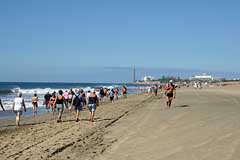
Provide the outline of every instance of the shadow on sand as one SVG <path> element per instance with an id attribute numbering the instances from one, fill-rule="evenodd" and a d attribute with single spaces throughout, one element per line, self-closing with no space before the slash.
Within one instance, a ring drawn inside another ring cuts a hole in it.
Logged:
<path id="1" fill-rule="evenodd" d="M 191 107 L 189 105 L 185 104 L 184 105 L 180 105 L 174 107 L 176 108 L 186 108 Z"/>
<path id="2" fill-rule="evenodd" d="M 26 123 L 20 124 L 20 128 L 22 125 L 24 127 L 37 125 L 47 123 L 45 122 L 37 122 L 35 123 Z M 1 125 L 0 124 L 0 128 L 11 127 L 16 127 L 15 122 L 13 123 L 15 124 Z"/>
<path id="3" fill-rule="evenodd" d="M 99 118 L 94 118 L 94 121 L 96 122 L 105 121 L 109 121 L 114 119 L 106 118 L 103 119 Z M 72 120 L 64 120 L 61 122 L 59 123 L 73 122 L 75 122 L 75 119 L 70 119 Z M 79 119 L 81 120 L 78 122 L 85 121 L 89 121 L 89 119 L 85 119 L 87 118 L 83 119 Z"/>

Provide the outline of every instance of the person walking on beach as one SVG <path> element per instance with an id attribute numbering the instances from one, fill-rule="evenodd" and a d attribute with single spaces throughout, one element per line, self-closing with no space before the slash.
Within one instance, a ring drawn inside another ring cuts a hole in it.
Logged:
<path id="1" fill-rule="evenodd" d="M 157 84 L 153 87 L 154 95 L 157 96 L 158 92 L 158 85 Z"/>
<path id="2" fill-rule="evenodd" d="M 18 93 L 16 98 L 14 100 L 12 109 L 13 111 L 16 115 L 16 126 L 19 126 L 20 124 L 20 119 L 23 111 L 26 112 L 26 109 L 24 99 L 22 97 L 22 93 Z"/>
<path id="3" fill-rule="evenodd" d="M 167 98 L 167 100 L 166 105 L 167 103 L 167 108 L 170 108 L 172 103 L 173 97 L 175 100 L 176 94 L 176 89 L 175 85 L 174 85 L 172 80 L 168 81 L 170 82 L 165 86 L 165 94 Z"/>
<path id="4" fill-rule="evenodd" d="M 62 118 L 61 120 L 64 108 L 64 100 L 63 91 L 61 90 L 60 89 L 58 93 L 60 94 L 56 97 L 56 99 L 54 105 L 54 107 L 55 105 L 58 111 L 58 118 L 57 122 L 60 123 L 58 122 L 62 122 Z"/>
<path id="5" fill-rule="evenodd" d="M 93 88 L 88 98 L 89 115 L 89 121 L 94 122 L 94 118 L 97 104 L 99 103 L 98 100 L 96 93 L 95 95 L 95 91 Z"/>
<path id="6" fill-rule="evenodd" d="M 83 107 L 84 109 L 86 105 L 87 107 L 86 94 L 83 90 L 82 96 L 83 100 Z M 82 89 L 81 88 L 81 90 L 82 90 Z"/>
<path id="7" fill-rule="evenodd" d="M 118 99 L 119 90 L 118 87 L 114 89 L 116 90 L 114 91 L 115 93 L 115 97 L 117 101 Z"/>
<path id="8" fill-rule="evenodd" d="M 55 92 L 53 92 L 51 97 L 50 100 L 50 106 L 52 110 L 53 115 L 54 115 L 56 106 L 55 107 L 55 103 L 56 97 Z"/>
<path id="9" fill-rule="evenodd" d="M 123 98 L 127 98 L 127 87 L 123 85 L 122 90 L 122 94 Z"/>
<path id="10" fill-rule="evenodd" d="M 104 89 L 102 88 L 100 88 L 100 99 L 99 97 L 100 102 L 102 102 L 104 97 Z"/>
<path id="11" fill-rule="evenodd" d="M 109 93 L 111 103 L 114 103 L 114 91 L 115 90 L 111 89 L 110 88 Z"/>
<path id="12" fill-rule="evenodd" d="M 64 102 L 64 103 L 67 109 L 68 107 L 68 100 L 69 92 L 66 90 L 63 95 L 65 99 Z"/>
<path id="13" fill-rule="evenodd" d="M 104 94 L 103 101 L 105 102 L 108 97 L 108 91 L 106 87 L 104 89 Z"/>
<path id="14" fill-rule="evenodd" d="M 83 91 L 81 88 L 81 90 L 76 92 L 76 95 L 74 95 L 71 105 L 71 108 L 73 108 L 73 106 L 76 113 L 76 116 L 75 121 L 77 122 L 81 119 L 79 118 L 80 114 L 80 111 L 82 111 L 82 109 L 84 101 L 83 95 Z"/>
<path id="15" fill-rule="evenodd" d="M 44 103 L 46 107 L 47 112 L 49 112 L 50 106 L 50 102 L 49 104 L 51 96 L 51 95 L 48 91 L 47 94 L 44 95 Z"/>
<path id="16" fill-rule="evenodd" d="M 38 100 L 38 99 L 36 92 L 32 98 L 33 110 L 33 115 L 35 116 L 37 114 Z"/>
<path id="17" fill-rule="evenodd" d="M 86 94 L 86 102 L 88 105 L 88 100 L 91 93 L 91 90 L 88 90 Z"/>
<path id="18" fill-rule="evenodd" d="M 0 105 L 3 111 L 5 111 L 5 110 L 2 103 L 1 98 L 0 101 Z"/>
<path id="19" fill-rule="evenodd" d="M 73 97 L 75 94 L 71 88 L 68 94 L 68 103 L 66 107 L 68 107 L 69 112 L 71 112 L 71 106 L 70 108 L 72 101 Z"/>

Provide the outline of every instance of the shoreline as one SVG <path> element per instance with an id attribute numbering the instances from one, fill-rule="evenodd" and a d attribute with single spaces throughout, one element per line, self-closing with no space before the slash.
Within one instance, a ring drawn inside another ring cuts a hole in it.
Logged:
<path id="1" fill-rule="evenodd" d="M 8 109 L 4 111 L 1 110 L 0 113 L 0 121 L 4 119 L 11 119 L 15 118 L 15 113 L 10 109 Z M 51 108 L 50 106 L 49 112 L 46 111 L 46 107 L 43 105 L 40 106 L 39 105 L 37 109 L 38 113 L 37 111 L 37 116 L 40 115 L 49 113 L 53 113 L 51 112 Z M 32 107 L 28 107 L 26 108 L 27 110 L 25 113 L 23 110 L 23 116 L 27 117 L 31 116 L 33 112 L 32 111 Z M 103 102 L 102 103 L 102 104 L 106 104 L 110 103 L 109 97 L 108 99 L 104 99 L 107 101 Z M 130 96 L 135 95 L 140 93 L 135 92 L 137 93 L 129 93 L 128 96 Z M 122 96 L 120 95 L 117 97 L 120 99 L 122 99 Z M 64 110 L 66 110 L 68 109 L 64 107 Z"/>
<path id="2" fill-rule="evenodd" d="M 21 116 L 21 120 L 20 124 L 22 124 L 22 126 L 28 126 L 29 124 L 34 125 L 32 122 L 36 122 L 37 125 L 39 123 L 35 121 L 41 121 L 42 124 L 45 118 L 46 122 L 43 123 L 48 123 L 48 121 L 51 121 L 55 119 L 57 120 L 57 111 L 56 111 L 54 116 L 52 115 L 51 108 L 47 113 L 45 106 L 40 106 L 42 107 L 38 107 L 38 110 L 37 115 L 34 116 L 32 113 L 32 108 L 27 108 L 27 112 L 23 112 L 23 115 Z M 9 126 L 12 127 L 16 127 L 15 124 L 15 113 L 10 110 L 6 110 L 3 112 L 2 110 L 0 113 L 0 132 L 2 131 L 1 129 Z M 99 107 L 110 106 L 120 101 L 125 100 L 125 98 L 119 97 L 119 99 L 114 101 L 116 102 L 112 104 L 109 99 L 106 99 L 106 101 L 102 102 Z M 63 117 L 67 117 L 72 116 L 74 120 L 75 112 L 73 109 L 71 113 L 70 114 L 67 108 L 64 108 L 64 110 Z M 80 114 L 84 114 L 86 118 L 84 119 L 87 119 L 88 109 L 86 105 L 81 112 Z M 138 95 L 142 93 L 132 93 L 127 95 L 129 96 L 127 97 L 133 97 Z"/>
<path id="3" fill-rule="evenodd" d="M 0 114 L 0 120 L 7 119 L 14 119 L 15 117 L 15 113 L 11 110 L 7 109 L 9 110 L 1 111 Z M 39 107 L 38 106 L 38 110 L 37 115 L 43 115 L 41 114 L 47 113 L 45 107 L 43 106 Z M 22 116 L 27 117 L 31 116 L 33 112 L 32 113 L 32 108 L 29 107 L 25 113 L 24 111 Z"/>

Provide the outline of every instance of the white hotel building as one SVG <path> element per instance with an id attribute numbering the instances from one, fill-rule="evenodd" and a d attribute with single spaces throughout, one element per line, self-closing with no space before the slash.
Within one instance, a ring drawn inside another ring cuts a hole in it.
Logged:
<path id="1" fill-rule="evenodd" d="M 201 74 L 203 75 L 197 75 L 190 77 L 190 80 L 195 80 L 208 81 L 213 81 L 214 79 L 214 77 L 210 75 L 208 75 L 205 73 Z"/>

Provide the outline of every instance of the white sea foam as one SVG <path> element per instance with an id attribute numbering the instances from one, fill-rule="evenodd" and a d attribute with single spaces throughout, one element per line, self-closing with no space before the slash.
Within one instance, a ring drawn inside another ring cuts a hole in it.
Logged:
<path id="1" fill-rule="evenodd" d="M 60 89 L 45 88 L 41 88 L 27 89 L 15 88 L 11 90 L 13 91 L 11 92 L 16 93 L 21 92 L 23 94 L 31 94 L 32 95 L 36 93 L 39 94 L 46 94 L 47 92 L 52 93 L 52 92 L 60 90 Z"/>
<path id="2" fill-rule="evenodd" d="M 19 88 L 15 88 L 11 90 L 13 93 L 17 93 L 21 92 L 24 95 L 31 95 L 35 94 L 35 93 L 39 95 L 43 95 L 47 93 L 47 92 L 52 93 L 55 91 L 56 92 L 58 92 L 60 90 L 65 91 L 65 90 L 69 91 L 69 89 L 63 88 L 59 88 L 55 89 L 51 88 L 41 88 L 25 89 Z M 85 92 L 86 92 L 92 89 L 92 87 L 86 87 L 84 88 L 80 87 L 78 88 L 72 88 L 73 92 L 74 91 L 78 89 L 83 89 L 84 91 Z"/>

